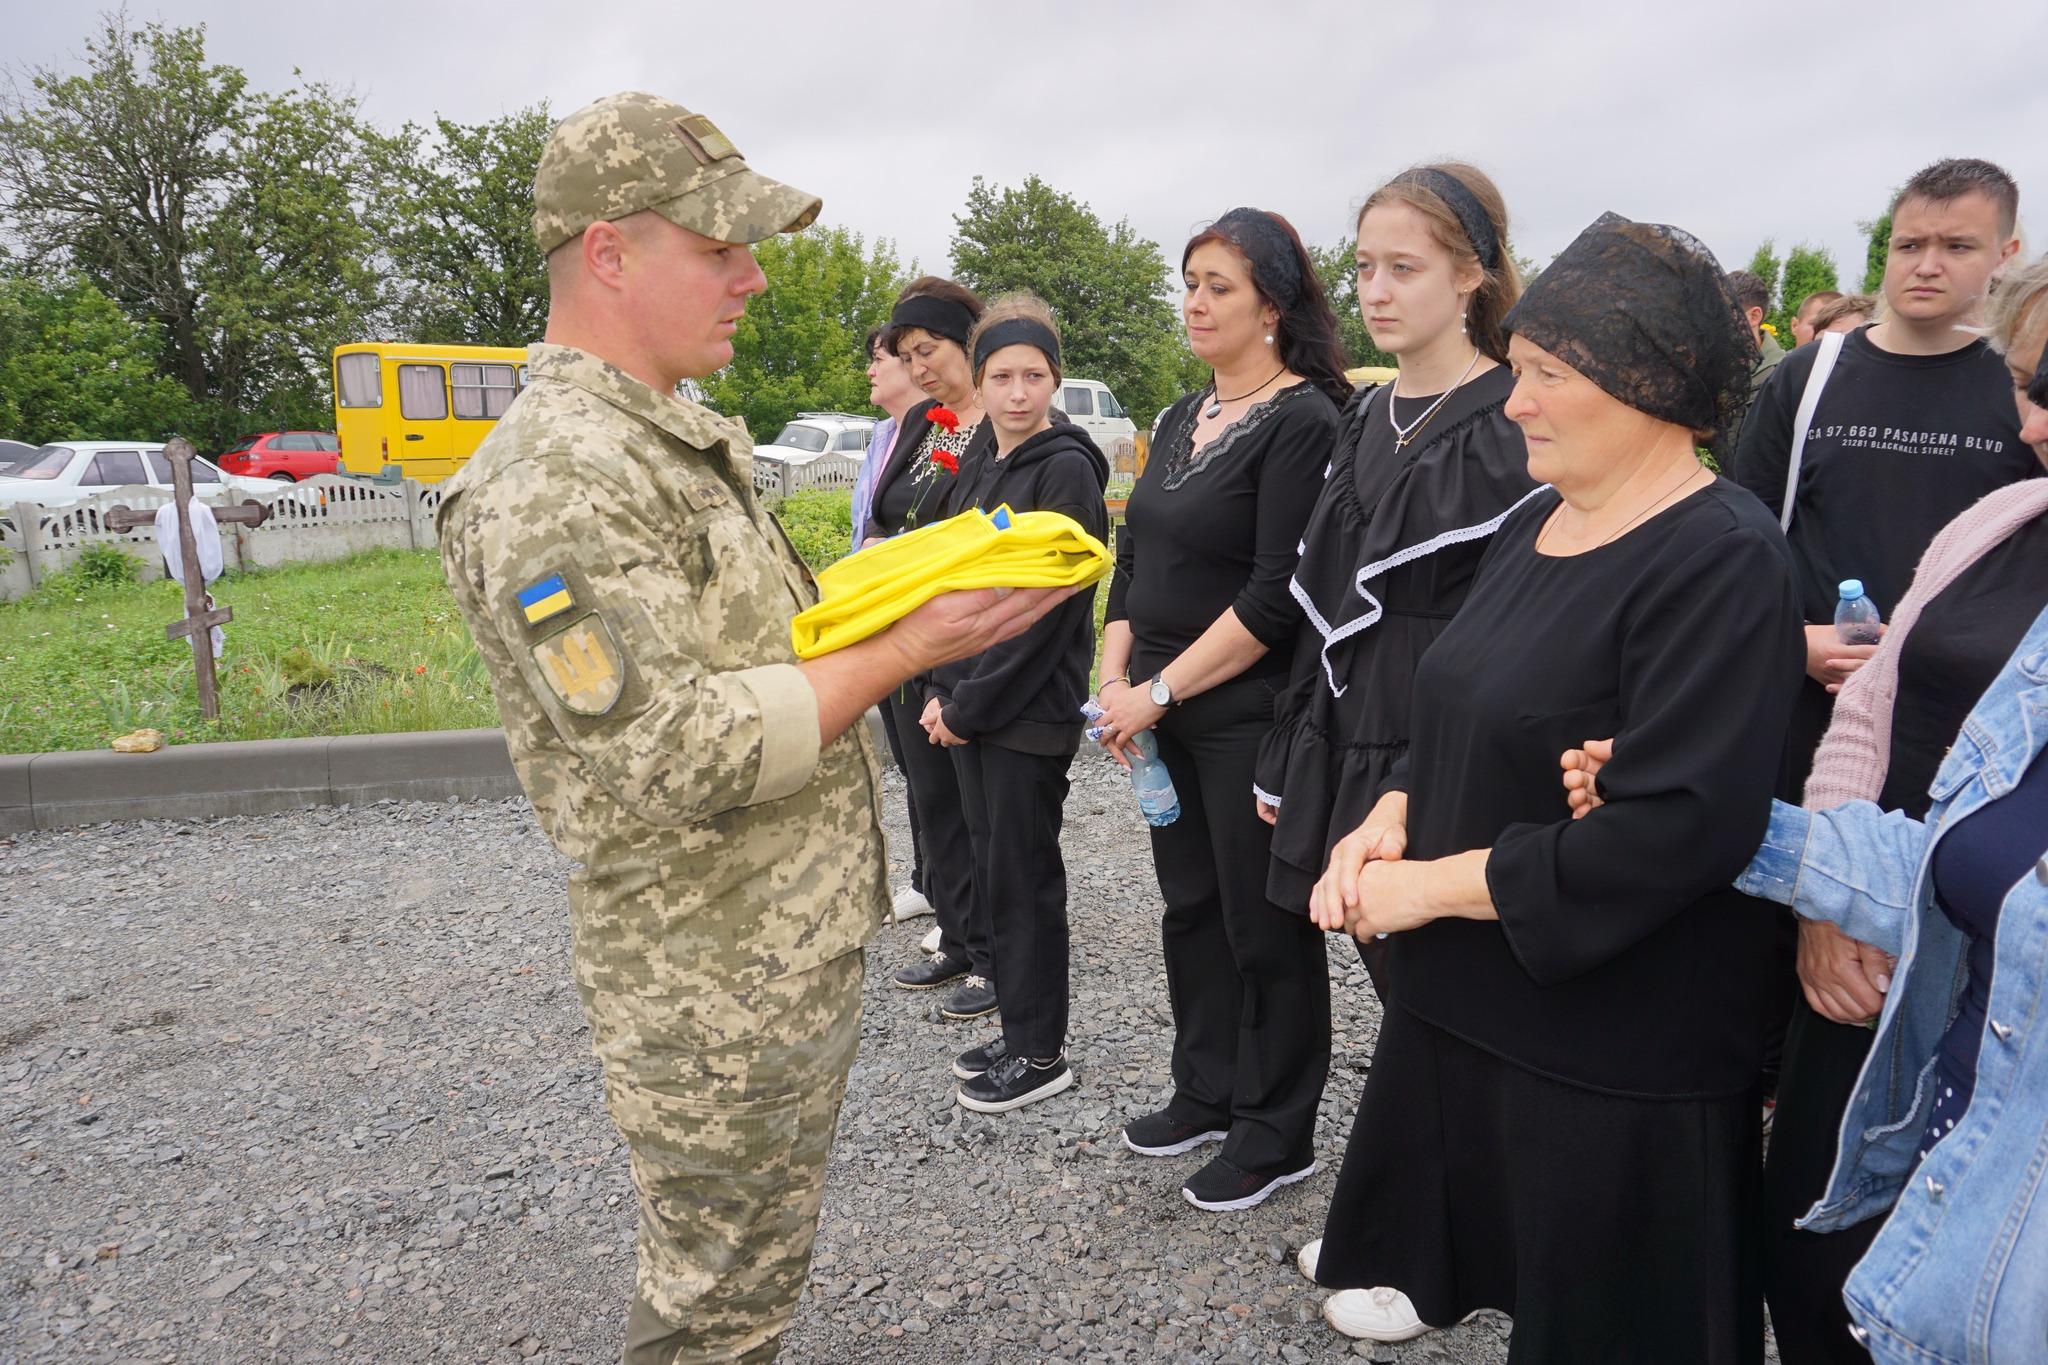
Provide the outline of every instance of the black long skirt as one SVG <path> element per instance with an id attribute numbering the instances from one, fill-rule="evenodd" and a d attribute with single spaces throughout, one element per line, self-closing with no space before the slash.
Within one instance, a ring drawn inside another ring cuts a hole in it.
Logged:
<path id="1" fill-rule="evenodd" d="M 1485 1307 L 1513 1316 L 1510 1365 L 1611 1362 L 1620 1365 L 1750 1365 L 1763 1359 L 1758 1099 L 1749 1095 L 1705 1101 L 1631 1099 L 1580 1088 L 1519 1068 L 1391 1005 L 1386 1016 L 1325 1229 L 1317 1277 L 1328 1288 L 1390 1286 L 1407 1293 L 1423 1322 L 1446 1327 Z"/>

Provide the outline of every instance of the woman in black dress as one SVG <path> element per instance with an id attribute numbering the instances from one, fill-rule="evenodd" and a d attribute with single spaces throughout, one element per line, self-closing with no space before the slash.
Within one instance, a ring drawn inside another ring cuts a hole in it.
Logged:
<path id="1" fill-rule="evenodd" d="M 927 275 L 905 286 L 880 341 L 902 358 L 913 380 L 931 397 L 905 413 L 890 453 L 876 474 L 870 518 L 861 538 L 866 545 L 938 520 L 961 464 L 994 447 L 993 435 L 980 410 L 966 347 L 971 331 L 985 309 L 978 295 L 953 281 Z M 892 693 L 885 708 L 902 756 L 909 799 L 916 812 L 926 892 L 939 926 L 939 945 L 930 958 L 900 969 L 892 979 L 899 988 L 921 991 L 953 986 L 942 1008 L 947 1018 L 970 1019 L 993 1013 L 996 1007 L 992 950 L 987 924 L 974 903 L 970 845 L 954 763 L 921 726 L 923 699 L 910 685 Z"/>
<path id="2" fill-rule="evenodd" d="M 1804 656 L 1799 610 L 1781 534 L 1755 497 L 1702 469 L 1694 450 L 1725 424 L 1748 380 L 1753 344 L 1719 264 L 1686 233 L 1604 215 L 1531 285 L 1507 321 L 1516 386 L 1505 409 L 1528 438 L 1530 474 L 1553 487 L 1516 510 L 1493 537 L 1463 608 L 1418 665 L 1411 749 L 1366 823 L 1338 844 L 1310 902 L 1317 923 L 1388 939 L 1388 1010 L 1314 1270 L 1335 1294 L 1324 1314 L 1346 1334 L 1396 1339 L 1490 1306 L 1515 1318 L 1510 1361 L 1756 1362 L 1762 1360 L 1762 1313 L 1754 1215 L 1759 1185 L 1756 1092 L 1770 981 L 1772 913 L 1728 886 L 1758 843 Z M 1600 811 L 1573 822 L 1556 781 L 1560 753 L 1610 729 L 1620 732 Z"/>
<path id="3" fill-rule="evenodd" d="M 1507 510 L 1534 492 L 1522 433 L 1502 410 L 1511 386 L 1502 321 L 1520 295 L 1520 280 L 1506 249 L 1508 221 L 1499 191 L 1478 169 L 1455 163 L 1417 168 L 1392 179 L 1367 198 L 1357 224 L 1358 289 L 1362 314 L 1376 345 L 1400 360 L 1400 378 L 1358 403 L 1336 449 L 1291 586 L 1306 615 L 1295 646 L 1293 677 L 1260 759 L 1255 795 L 1262 815 L 1274 825 L 1268 895 L 1276 904 L 1302 915 L 1334 842 L 1362 822 L 1407 744 L 1415 665 L 1461 604 L 1490 534 Z"/>
<path id="4" fill-rule="evenodd" d="M 1224 1149 L 1182 1187 L 1188 1201 L 1212 1212 L 1245 1208 L 1314 1171 L 1313 1125 L 1328 1067 L 1329 1007 L 1323 939 L 1312 925 L 1273 906 L 1264 893 L 1271 834 L 1247 800 L 1259 747 L 1269 729 L 1297 618 L 1287 587 L 1348 391 L 1333 317 L 1301 241 L 1285 220 L 1263 211 L 1236 208 L 1190 242 L 1182 259 L 1189 344 L 1215 371 L 1215 382 L 1165 412 L 1150 460 L 1130 496 L 1108 603 L 1101 669 L 1106 747 L 1120 753 L 1140 731 L 1152 728 L 1181 802 L 1179 819 L 1150 833 L 1165 912 L 1161 930 L 1175 1030 L 1171 1098 L 1163 1110 L 1129 1122 L 1123 1140 L 1139 1154 L 1171 1157 L 1220 1140 Z"/>

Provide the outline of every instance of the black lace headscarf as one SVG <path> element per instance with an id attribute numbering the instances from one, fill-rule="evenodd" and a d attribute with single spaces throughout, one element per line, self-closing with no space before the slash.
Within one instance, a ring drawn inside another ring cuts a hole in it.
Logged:
<path id="1" fill-rule="evenodd" d="M 1755 361 L 1755 341 L 1728 279 L 1713 254 L 1691 234 L 1669 225 L 1636 223 L 1609 212 L 1585 229 L 1532 283 L 1505 320 L 1504 327 L 1560 359 L 1630 408 L 1689 429 L 1709 443 L 1741 413 Z"/>

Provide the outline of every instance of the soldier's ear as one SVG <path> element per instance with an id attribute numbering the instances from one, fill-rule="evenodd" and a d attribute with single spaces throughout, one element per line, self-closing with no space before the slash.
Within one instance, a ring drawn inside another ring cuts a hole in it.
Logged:
<path id="1" fill-rule="evenodd" d="M 586 275 L 595 282 L 607 288 L 616 289 L 623 288 L 632 246 L 627 234 L 614 222 L 601 220 L 591 224 L 578 239 L 577 246 Z"/>

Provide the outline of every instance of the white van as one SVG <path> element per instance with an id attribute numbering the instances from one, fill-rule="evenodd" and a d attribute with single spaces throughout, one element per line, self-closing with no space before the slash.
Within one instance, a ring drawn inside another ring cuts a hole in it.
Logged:
<path id="1" fill-rule="evenodd" d="M 1086 430 L 1111 463 L 1112 471 L 1120 473 L 1135 472 L 1135 427 L 1125 411 L 1104 383 L 1092 379 L 1065 377 L 1055 403 L 1075 424 Z"/>

